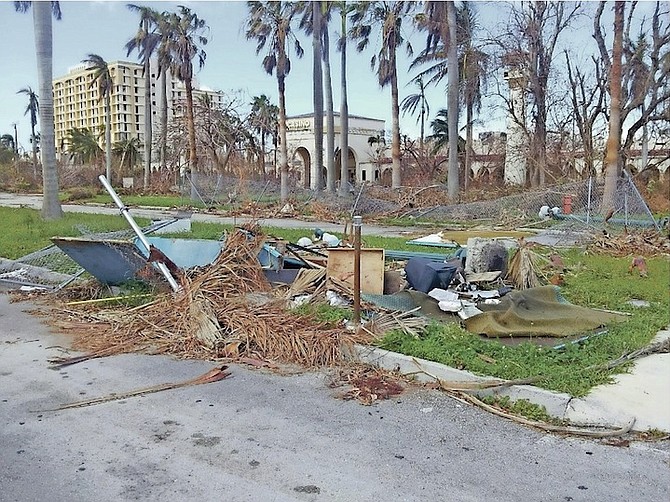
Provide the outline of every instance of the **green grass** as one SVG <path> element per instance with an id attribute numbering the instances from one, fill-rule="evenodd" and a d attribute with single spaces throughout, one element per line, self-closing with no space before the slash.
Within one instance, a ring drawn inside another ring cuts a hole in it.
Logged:
<path id="1" fill-rule="evenodd" d="M 45 247 L 51 244 L 50 237 L 61 236 L 69 237 L 82 235 L 81 229 L 88 233 L 112 231 L 130 228 L 123 216 L 101 215 L 78 213 L 65 213 L 62 219 L 51 221 L 44 221 L 37 210 L 23 208 L 19 209 L 0 207 L 0 257 L 15 259 Z M 150 223 L 147 219 L 139 218 L 135 220 L 142 226 Z"/>
<path id="2" fill-rule="evenodd" d="M 383 348 L 461 368 L 477 374 L 509 379 L 525 378 L 539 375 L 543 377 L 537 385 L 550 390 L 565 392 L 574 396 L 583 396 L 595 385 L 609 382 L 613 373 L 626 368 L 609 371 L 588 368 L 617 358 L 648 343 L 657 331 L 670 325 L 668 285 L 670 270 L 668 259 L 664 257 L 647 259 L 649 278 L 643 278 L 627 272 L 630 259 L 588 255 L 572 250 L 564 256 L 565 265 L 576 272 L 568 273 L 562 293 L 572 303 L 587 307 L 604 308 L 632 313 L 624 322 L 608 325 L 608 333 L 592 338 L 580 345 L 569 344 L 565 350 L 555 350 L 527 341 L 515 346 L 507 346 L 493 339 L 484 339 L 466 331 L 457 324 L 444 325 L 432 324 L 420 341 L 397 332 L 387 335 L 379 345 Z M 626 304 L 632 298 L 650 301 L 651 307 L 639 309 Z"/>
<path id="3" fill-rule="evenodd" d="M 467 332 L 457 324 L 432 324 L 419 340 L 394 332 L 387 335 L 380 343 L 382 347 L 406 354 L 439 362 L 479 374 L 511 379 L 542 375 L 538 386 L 583 397 L 593 386 L 610 381 L 613 372 L 587 368 L 606 362 L 645 345 L 657 332 L 670 324 L 670 263 L 667 257 L 646 259 L 649 273 L 647 279 L 627 272 L 631 259 L 587 254 L 576 249 L 561 253 L 568 271 L 565 275 L 566 283 L 561 289 L 565 298 L 576 305 L 630 312 L 630 316 L 624 322 L 608 325 L 608 333 L 593 338 L 580 345 L 570 345 L 560 351 L 540 346 L 527 341 L 515 346 L 507 346 L 493 339 L 485 339 Z M 62 220 L 44 222 L 36 210 L 0 208 L 0 257 L 16 258 L 50 244 L 49 238 L 53 236 L 80 236 L 79 226 L 97 232 L 129 228 L 122 216 L 111 216 L 67 213 Z M 444 249 L 408 245 L 405 238 L 363 236 L 366 246 L 427 252 L 445 253 Z M 232 225 L 193 222 L 191 234 L 175 234 L 179 237 L 219 239 L 224 231 L 231 231 Z M 314 308 L 310 306 L 301 309 L 321 320 L 330 322 L 350 317 L 350 311 L 323 306 Z M 293 242 L 311 231 L 263 227 L 267 234 Z M 647 301 L 652 305 L 647 308 L 634 308 L 626 302 L 633 298 Z M 137 220 L 142 226 L 146 220 Z"/>

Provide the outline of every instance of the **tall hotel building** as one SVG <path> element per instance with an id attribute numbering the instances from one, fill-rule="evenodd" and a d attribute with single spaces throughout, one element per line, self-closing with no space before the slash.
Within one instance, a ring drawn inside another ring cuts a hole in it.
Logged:
<path id="1" fill-rule="evenodd" d="M 87 128 L 97 134 L 104 132 L 105 122 L 105 99 L 99 99 L 97 86 L 94 80 L 94 71 L 85 64 L 79 64 L 68 69 L 67 75 L 53 79 L 55 136 L 57 153 L 59 157 L 68 151 L 67 137 L 70 130 Z M 145 79 L 142 65 L 137 63 L 121 61 L 108 62 L 109 70 L 114 83 L 110 97 L 111 109 L 111 132 L 112 144 L 128 139 L 138 138 L 143 148 L 144 140 L 144 109 Z M 184 84 L 168 74 L 168 117 L 174 117 L 182 109 L 179 105 L 185 103 L 186 94 Z M 158 125 L 158 115 L 162 92 L 152 64 L 151 82 L 153 127 L 155 138 Z M 223 103 L 223 93 L 209 90 L 198 89 L 194 80 L 193 98 L 195 102 L 205 95 L 209 95 L 215 106 Z M 100 145 L 104 144 L 104 134 L 100 134 Z"/>

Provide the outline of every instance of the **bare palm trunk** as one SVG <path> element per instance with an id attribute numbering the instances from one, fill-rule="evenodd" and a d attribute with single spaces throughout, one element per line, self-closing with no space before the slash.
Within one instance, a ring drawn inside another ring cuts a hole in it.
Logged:
<path id="1" fill-rule="evenodd" d="M 39 110 L 41 135 L 43 191 L 42 218 L 47 219 L 56 219 L 62 217 L 62 209 L 58 196 L 59 189 L 57 167 L 55 151 L 55 134 L 52 83 L 52 15 L 50 2 L 36 2 L 32 4 L 40 102 Z"/>
<path id="2" fill-rule="evenodd" d="M 35 124 L 31 122 L 31 136 L 32 156 L 33 172 L 35 180 L 37 180 L 37 144 L 35 132 Z"/>
<path id="3" fill-rule="evenodd" d="M 189 164 L 191 180 L 191 199 L 195 200 L 198 197 L 196 185 L 198 166 L 198 160 L 196 148 L 196 141 L 192 89 L 192 83 L 191 79 L 186 79 L 184 80 L 186 91 L 186 106 L 189 152 Z"/>
<path id="4" fill-rule="evenodd" d="M 473 149 L 472 145 L 473 143 L 473 126 L 472 122 L 473 108 L 473 103 L 469 100 L 466 107 L 466 147 L 465 158 L 464 181 L 464 191 L 467 192 L 471 168 Z"/>
<path id="5" fill-rule="evenodd" d="M 281 202 L 286 202 L 289 196 L 288 175 L 288 160 L 286 114 L 285 103 L 285 81 L 284 77 L 278 77 L 279 112 L 279 130 L 280 152 L 279 169 L 280 167 L 280 194 Z"/>
<path id="6" fill-rule="evenodd" d="M 106 177 L 110 184 L 112 184 L 112 169 L 111 146 L 111 99 L 108 93 L 105 98 L 105 147 Z"/>
<path id="7" fill-rule="evenodd" d="M 149 185 L 149 180 L 152 158 L 152 145 L 153 141 L 152 134 L 152 104 L 151 87 L 150 58 L 146 58 L 144 65 L 145 86 L 144 113 L 144 161 L 143 184 L 143 189 L 146 190 Z M 148 32 L 148 20 L 144 20 L 144 24 L 145 32 Z"/>
<path id="8" fill-rule="evenodd" d="M 423 154 L 424 149 L 425 127 L 425 117 L 426 113 L 424 100 L 422 98 L 421 108 L 421 112 L 420 133 L 420 149 L 422 156 Z"/>
<path id="9" fill-rule="evenodd" d="M 160 85 L 162 90 L 161 101 L 161 121 L 160 125 L 161 129 L 160 136 L 160 166 L 162 170 L 166 170 L 167 142 L 168 116 L 167 80 L 165 69 L 160 74 Z"/>
<path id="10" fill-rule="evenodd" d="M 610 86 L 611 106 L 609 122 L 609 134 L 606 146 L 605 165 L 605 182 L 603 200 L 601 211 L 604 215 L 614 209 L 617 180 L 620 175 L 619 153 L 621 141 L 621 125 L 620 121 L 621 109 L 621 97 L 622 89 L 621 64 L 623 40 L 623 25 L 625 2 L 618 0 L 615 4 L 614 35 L 612 61 L 610 71 Z"/>
<path id="11" fill-rule="evenodd" d="M 333 93 L 330 60 L 330 52 L 328 26 L 323 33 L 323 45 L 322 49 L 323 55 L 325 82 L 326 120 L 327 131 L 326 134 L 326 167 L 327 177 L 326 188 L 329 193 L 335 193 L 336 168 L 334 159 L 335 155 L 334 107 L 333 102 Z"/>
<path id="12" fill-rule="evenodd" d="M 458 141 L 458 94 L 459 90 L 458 73 L 458 62 L 456 32 L 457 28 L 456 23 L 456 9 L 453 1 L 447 1 L 447 20 L 449 33 L 448 38 L 449 43 L 448 50 L 448 102 L 447 106 L 448 110 L 448 134 L 449 152 L 448 156 L 447 189 L 449 199 L 453 202 L 457 201 L 459 190 Z"/>
<path id="13" fill-rule="evenodd" d="M 342 32 L 343 36 L 341 50 L 341 93 L 340 116 L 340 187 L 339 192 L 340 196 L 344 197 L 348 195 L 348 150 L 348 112 L 347 89 L 347 59 L 346 54 L 347 50 L 346 37 L 346 7 L 342 8 Z"/>
<path id="14" fill-rule="evenodd" d="M 313 2 L 312 8 L 313 20 L 313 37 L 312 41 L 313 49 L 313 93 L 314 115 L 314 136 L 315 140 L 314 151 L 314 161 L 311 167 L 311 188 L 315 190 L 320 190 L 323 186 L 323 90 L 321 56 L 321 2 Z"/>
<path id="15" fill-rule="evenodd" d="M 391 82 L 392 106 L 392 188 L 397 188 L 401 187 L 402 183 L 400 145 L 399 106 L 397 72 L 396 60 L 394 50 L 390 58 L 392 67 Z"/>

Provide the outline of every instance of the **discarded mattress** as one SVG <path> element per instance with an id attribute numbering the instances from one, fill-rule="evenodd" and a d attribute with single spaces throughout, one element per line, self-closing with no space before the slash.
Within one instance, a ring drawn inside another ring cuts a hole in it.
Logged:
<path id="1" fill-rule="evenodd" d="M 571 304 L 563 298 L 557 286 L 542 286 L 523 290 L 510 292 L 502 298 L 498 305 L 479 305 L 483 313 L 472 317 L 464 321 L 466 329 L 472 333 L 485 335 L 491 337 L 525 336 L 544 336 L 565 337 L 586 332 L 607 324 L 624 320 L 622 315 L 599 311 Z"/>

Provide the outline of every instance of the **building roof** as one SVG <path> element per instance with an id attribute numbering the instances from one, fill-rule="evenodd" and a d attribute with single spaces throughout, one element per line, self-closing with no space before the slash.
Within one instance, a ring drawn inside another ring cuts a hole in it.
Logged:
<path id="1" fill-rule="evenodd" d="M 349 118 L 362 119 L 367 120 L 371 120 L 381 122 L 386 122 L 382 119 L 367 117 L 358 115 L 348 114 Z M 307 113 L 296 115 L 288 116 L 287 119 L 308 118 L 313 117 L 314 113 Z M 339 112 L 334 111 L 333 114 L 336 118 L 340 116 Z M 324 116 L 327 114 L 324 110 Z"/>

